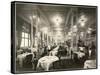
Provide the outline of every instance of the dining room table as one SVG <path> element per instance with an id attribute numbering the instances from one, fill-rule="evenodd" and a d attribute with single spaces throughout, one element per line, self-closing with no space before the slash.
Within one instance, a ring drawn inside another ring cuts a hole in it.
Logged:
<path id="1" fill-rule="evenodd" d="M 56 56 L 45 56 L 41 58 L 38 60 L 37 67 L 37 69 L 41 68 L 45 71 L 49 71 L 50 66 L 54 63 L 52 62 L 58 61 L 60 59 Z"/>
<path id="2" fill-rule="evenodd" d="M 17 56 L 17 60 L 19 64 L 19 67 L 22 68 L 23 66 L 24 58 L 25 60 L 26 56 L 31 54 L 33 53 L 24 52 L 26 53 L 21 54 Z"/>
<path id="3" fill-rule="evenodd" d="M 96 68 L 96 60 L 94 59 L 90 59 L 92 60 L 86 60 L 84 63 L 84 69 L 95 68 Z"/>

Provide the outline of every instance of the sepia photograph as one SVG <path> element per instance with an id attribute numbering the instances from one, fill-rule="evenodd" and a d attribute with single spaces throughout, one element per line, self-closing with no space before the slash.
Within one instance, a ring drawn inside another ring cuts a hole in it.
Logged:
<path id="1" fill-rule="evenodd" d="M 12 69 L 13 69 L 15 73 L 19 73 L 36 72 L 41 72 L 60 71 L 77 70 L 81 70 L 96 69 L 97 67 L 97 6 L 76 5 L 60 4 L 41 3 L 27 2 L 12 2 L 12 28 L 12 37 L 13 37 L 11 41 L 12 41 Z"/>

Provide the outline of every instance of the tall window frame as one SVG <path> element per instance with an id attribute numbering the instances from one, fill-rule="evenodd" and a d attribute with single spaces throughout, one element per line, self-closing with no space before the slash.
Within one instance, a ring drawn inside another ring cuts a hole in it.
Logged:
<path id="1" fill-rule="evenodd" d="M 21 35 L 21 43 L 20 47 L 30 47 L 30 34 L 28 33 L 23 31 Z"/>

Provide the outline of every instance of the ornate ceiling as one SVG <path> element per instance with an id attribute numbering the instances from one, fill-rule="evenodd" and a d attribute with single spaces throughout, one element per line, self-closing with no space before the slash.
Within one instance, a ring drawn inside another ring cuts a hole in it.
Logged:
<path id="1" fill-rule="evenodd" d="M 57 33 L 62 34 L 57 36 L 62 36 L 64 39 L 65 35 L 66 34 L 70 31 L 72 23 L 74 25 L 76 25 L 82 13 L 83 14 L 87 17 L 88 20 L 86 24 L 87 25 L 84 29 L 83 27 L 83 30 L 87 28 L 88 27 L 96 28 L 95 27 L 95 25 L 94 25 L 96 22 L 96 12 L 93 10 L 96 10 L 92 8 L 80 7 L 82 8 L 78 7 L 69 6 L 61 5 L 49 5 L 45 4 L 47 5 L 37 4 L 17 4 L 16 7 L 16 11 L 18 16 L 22 17 L 24 19 L 28 22 L 31 23 L 30 16 L 38 16 L 39 20 L 38 26 L 39 24 L 40 26 L 40 28 L 47 27 L 48 27 L 50 33 L 52 31 L 54 38 Z"/>

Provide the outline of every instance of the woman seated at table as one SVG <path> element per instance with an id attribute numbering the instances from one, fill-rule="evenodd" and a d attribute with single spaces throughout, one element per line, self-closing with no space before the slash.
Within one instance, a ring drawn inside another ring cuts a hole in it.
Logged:
<path id="1" fill-rule="evenodd" d="M 48 55 L 53 56 L 57 56 L 58 52 L 59 46 L 56 47 L 48 53 L 50 54 Z"/>
<path id="2" fill-rule="evenodd" d="M 74 59 L 75 63 L 80 64 L 83 66 L 85 59 L 86 61 L 85 55 L 85 51 L 84 53 L 85 48 L 83 47 L 79 47 L 79 51 L 73 53 L 74 55 Z"/>

